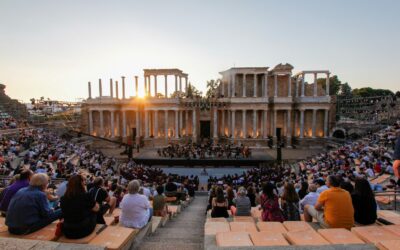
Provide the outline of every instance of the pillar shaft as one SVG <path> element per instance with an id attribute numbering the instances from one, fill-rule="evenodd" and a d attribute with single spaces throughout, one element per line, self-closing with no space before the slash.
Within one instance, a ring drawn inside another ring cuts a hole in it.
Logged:
<path id="1" fill-rule="evenodd" d="M 215 140 L 218 136 L 218 126 L 217 115 L 217 111 L 216 107 L 214 107 L 213 114 L 213 137 Z"/>
<path id="2" fill-rule="evenodd" d="M 126 111 L 122 111 L 122 125 L 123 135 L 121 135 L 125 138 L 127 135 L 126 120 Z M 138 134 L 138 131 L 137 132 Z"/>
<path id="3" fill-rule="evenodd" d="M 167 75 L 164 75 L 165 81 L 165 98 L 169 97 L 168 96 L 168 84 L 167 82 L 168 80 L 167 81 L 168 77 Z"/>
<path id="4" fill-rule="evenodd" d="M 111 138 L 114 138 L 115 137 L 114 124 L 114 111 L 110 111 L 110 120 L 111 134 Z"/>
<path id="5" fill-rule="evenodd" d="M 296 83 L 295 96 L 297 97 L 300 95 L 298 95 L 299 81 L 299 77 L 296 77 Z"/>
<path id="6" fill-rule="evenodd" d="M 149 111 L 145 110 L 144 112 L 145 118 L 144 117 L 145 121 L 145 138 L 148 138 L 149 136 Z"/>
<path id="7" fill-rule="evenodd" d="M 253 138 L 257 138 L 257 110 L 253 110 Z"/>
<path id="8" fill-rule="evenodd" d="M 304 138 L 304 110 L 300 110 L 300 133 L 299 137 L 302 138 Z"/>
<path id="9" fill-rule="evenodd" d="M 119 112 L 116 112 L 116 126 L 117 130 L 116 128 L 116 134 L 114 135 L 118 136 L 121 136 L 120 125 L 120 117 Z"/>
<path id="10" fill-rule="evenodd" d="M 246 97 L 246 74 L 243 74 L 243 84 L 242 82 L 243 86 L 242 85 L 243 89 L 242 87 L 243 97 Z"/>
<path id="11" fill-rule="evenodd" d="M 135 112 L 136 114 L 135 113 L 136 117 L 136 139 L 138 142 L 138 138 L 139 140 L 141 134 L 140 131 L 141 131 L 140 126 L 140 112 L 138 108 Z"/>
<path id="12" fill-rule="evenodd" d="M 179 76 L 179 91 L 182 92 L 182 78 L 183 77 Z"/>
<path id="13" fill-rule="evenodd" d="M 254 74 L 253 90 L 254 92 L 253 97 L 257 97 L 257 74 Z"/>
<path id="14" fill-rule="evenodd" d="M 103 110 L 101 110 L 99 111 L 100 125 L 100 137 L 104 137 L 104 123 L 103 114 Z"/>
<path id="15" fill-rule="evenodd" d="M 89 134 L 92 135 L 93 133 L 93 111 L 89 110 Z"/>
<path id="16" fill-rule="evenodd" d="M 168 110 L 165 110 L 165 138 L 168 138 L 168 127 L 169 129 L 168 124 Z"/>
<path id="17" fill-rule="evenodd" d="M 119 99 L 119 88 L 118 81 L 115 82 L 116 92 L 116 99 Z"/>
<path id="18" fill-rule="evenodd" d="M 179 136 L 182 137 L 183 135 L 182 128 L 183 130 L 183 110 L 179 110 Z"/>
<path id="19" fill-rule="evenodd" d="M 273 132 L 273 137 L 277 137 L 276 130 L 277 116 L 277 110 L 274 110 L 273 125 L 273 129 L 272 134 Z"/>
<path id="20" fill-rule="evenodd" d="M 266 138 L 268 137 L 268 132 L 267 128 L 268 120 L 268 110 L 264 110 L 263 113 L 264 117 L 263 118 L 263 137 Z"/>
<path id="21" fill-rule="evenodd" d="M 227 84 L 227 97 L 231 97 L 232 93 L 231 88 L 233 76 L 230 76 L 230 77 Z"/>
<path id="22" fill-rule="evenodd" d="M 193 136 L 192 134 L 194 141 L 196 141 L 197 135 L 197 120 L 196 113 L 196 109 L 193 109 L 193 130 L 192 128 Z"/>
<path id="23" fill-rule="evenodd" d="M 301 97 L 304 97 L 305 95 L 305 75 L 303 72 L 302 79 L 301 93 Z"/>
<path id="24" fill-rule="evenodd" d="M 186 75 L 185 80 L 185 92 L 187 95 L 188 85 L 188 78 Z"/>
<path id="25" fill-rule="evenodd" d="M 232 120 L 231 126 L 232 128 L 231 127 L 232 132 L 231 135 L 232 133 L 232 138 L 235 139 L 235 110 L 232 110 L 231 116 Z"/>
<path id="26" fill-rule="evenodd" d="M 265 87 L 264 92 L 264 97 L 267 97 L 268 99 L 268 75 L 267 72 L 264 76 L 264 82 L 265 80 L 264 85 L 265 85 L 264 89 Z"/>
<path id="27" fill-rule="evenodd" d="M 317 110 L 315 109 L 313 109 L 312 118 L 312 138 L 315 138 L 316 136 L 316 116 Z"/>
<path id="28" fill-rule="evenodd" d="M 185 110 L 185 136 L 188 136 L 189 134 L 189 110 Z"/>
<path id="29" fill-rule="evenodd" d="M 275 73 L 274 78 L 274 97 L 277 97 L 278 95 L 278 77 Z"/>
<path id="30" fill-rule="evenodd" d="M 232 82 L 231 91 L 232 89 L 231 97 L 236 97 L 235 92 L 236 92 L 235 87 L 236 89 L 236 74 L 234 73 L 232 77 Z"/>
<path id="31" fill-rule="evenodd" d="M 330 94 L 330 82 L 329 75 L 331 74 L 327 73 L 326 78 L 326 96 L 329 96 Z"/>
<path id="32" fill-rule="evenodd" d="M 287 110 L 287 132 L 286 136 L 289 137 L 293 136 L 292 135 L 291 119 L 291 110 Z"/>
<path id="33" fill-rule="evenodd" d="M 92 98 L 91 87 L 91 82 L 88 82 L 88 99 L 91 99 Z"/>
<path id="34" fill-rule="evenodd" d="M 221 119 L 222 123 L 221 122 L 222 132 L 222 136 L 225 136 L 225 110 L 221 110 L 221 117 L 222 115 Z"/>
<path id="35" fill-rule="evenodd" d="M 176 74 L 175 77 L 175 92 L 178 91 L 178 78 L 177 80 L 178 76 Z"/>
<path id="36" fill-rule="evenodd" d="M 110 77 L 110 96 L 112 99 L 114 95 L 113 94 L 113 81 Z"/>
<path id="37" fill-rule="evenodd" d="M 158 112 L 156 109 L 154 112 L 154 130 L 153 134 L 155 138 L 158 138 L 159 125 L 158 124 Z"/>
<path id="38" fill-rule="evenodd" d="M 246 138 L 247 133 L 246 128 L 246 110 L 242 110 L 242 128 L 243 138 Z"/>
<path id="39" fill-rule="evenodd" d="M 329 110 L 327 109 L 325 109 L 324 118 L 324 137 L 327 138 L 329 136 L 328 131 L 329 115 Z"/>
<path id="40" fill-rule="evenodd" d="M 317 90 L 318 85 L 317 82 L 317 73 L 314 73 L 314 97 L 316 97 L 318 95 Z"/>
<path id="41" fill-rule="evenodd" d="M 102 97 L 102 82 L 100 78 L 99 80 L 99 94 L 100 100 Z"/>
<path id="42" fill-rule="evenodd" d="M 126 77 L 122 76 L 122 99 L 125 99 L 126 98 L 125 93 L 125 78 Z"/>
<path id="43" fill-rule="evenodd" d="M 138 76 L 135 76 L 135 96 L 138 97 Z"/>
<path id="44" fill-rule="evenodd" d="M 288 97 L 291 97 L 292 96 L 291 85 L 292 85 L 291 82 L 291 74 L 289 74 L 288 77 Z"/>
<path id="45" fill-rule="evenodd" d="M 154 75 L 154 96 L 157 97 L 157 91 L 158 93 L 157 86 L 157 75 Z"/>

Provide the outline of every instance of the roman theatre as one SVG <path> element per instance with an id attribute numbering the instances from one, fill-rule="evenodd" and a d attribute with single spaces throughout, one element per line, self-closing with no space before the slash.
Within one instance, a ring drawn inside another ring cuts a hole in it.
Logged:
<path id="1" fill-rule="evenodd" d="M 188 74 L 178 69 L 144 69 L 144 78 L 140 85 L 138 75 L 129 82 L 124 76 L 119 82 L 110 79 L 109 95 L 104 95 L 102 78 L 98 80 L 98 96 L 92 96 L 92 82 L 88 83 L 88 97 L 82 104 L 82 131 L 91 135 L 143 146 L 159 146 L 174 142 L 199 142 L 206 137 L 216 142 L 230 142 L 253 146 L 275 146 L 277 141 L 284 143 L 285 147 L 319 145 L 323 144 L 330 136 L 330 131 L 335 125 L 335 111 L 334 96 L 329 95 L 329 70 L 311 70 L 294 73 L 291 64 L 279 64 L 273 68 L 265 67 L 236 67 L 220 72 L 221 80 L 212 97 L 207 99 L 203 97 L 192 95 L 188 81 Z M 133 96 L 126 93 L 126 84 L 132 84 Z M 162 93 L 157 89 L 164 84 Z M 313 80 L 306 82 L 307 75 Z M 327 80 L 316 81 L 322 78 Z M 174 89 L 172 93 L 167 91 Z"/>

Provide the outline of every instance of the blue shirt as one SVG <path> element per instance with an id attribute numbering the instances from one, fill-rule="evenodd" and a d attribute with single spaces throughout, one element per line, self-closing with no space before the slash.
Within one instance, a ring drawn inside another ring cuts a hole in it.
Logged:
<path id="1" fill-rule="evenodd" d="M 50 208 L 46 194 L 37 187 L 29 186 L 19 190 L 14 196 L 11 200 L 9 205 L 7 214 L 6 219 L 6 225 L 11 228 L 15 228 L 22 229 L 28 228 L 42 220 L 48 218 L 54 214 L 54 211 Z"/>
<path id="2" fill-rule="evenodd" d="M 14 183 L 6 188 L 3 192 L 4 192 L 3 198 L 0 203 L 0 211 L 5 211 L 5 213 L 8 209 L 9 204 L 13 196 L 21 189 L 28 186 L 29 185 L 29 181 L 27 180 L 19 180 Z"/>

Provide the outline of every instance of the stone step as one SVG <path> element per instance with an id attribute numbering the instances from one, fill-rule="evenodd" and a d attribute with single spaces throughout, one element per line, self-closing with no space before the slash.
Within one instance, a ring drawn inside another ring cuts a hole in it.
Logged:
<path id="1" fill-rule="evenodd" d="M 155 242 L 145 242 L 138 248 L 141 250 L 190 250 L 202 250 L 203 248 L 203 244 L 199 243 L 194 243 L 174 242 L 164 242 L 160 244 L 161 243 Z"/>

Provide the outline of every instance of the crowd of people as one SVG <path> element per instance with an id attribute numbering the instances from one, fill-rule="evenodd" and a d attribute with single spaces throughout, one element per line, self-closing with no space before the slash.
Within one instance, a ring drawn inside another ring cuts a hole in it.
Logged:
<path id="1" fill-rule="evenodd" d="M 105 224 L 104 216 L 112 216 L 114 209 L 118 207 L 122 210 L 119 219 L 120 224 L 127 227 L 142 228 L 147 224 L 153 215 L 165 215 L 167 210 L 165 200 L 166 196 L 175 197 L 181 200 L 185 200 L 187 195 L 194 196 L 194 190 L 198 188 L 199 182 L 197 176 L 181 176 L 163 173 L 161 169 L 154 168 L 138 165 L 133 161 L 122 163 L 111 157 L 106 156 L 100 152 L 91 150 L 83 144 L 73 141 L 69 137 L 41 129 L 20 129 L 17 134 L 1 137 L 1 153 L 7 156 L 3 174 L 12 177 L 10 181 L 2 190 L 0 194 L 0 209 L 2 216 L 6 216 L 6 223 L 10 233 L 18 235 L 34 232 L 59 219 L 63 235 L 69 238 L 81 238 L 93 232 L 96 224 Z M 151 200 L 154 206 L 149 206 Z"/>
<path id="2" fill-rule="evenodd" d="M 210 177 L 208 183 L 210 192 L 207 210 L 211 209 L 211 217 L 228 217 L 227 210 L 231 210 L 234 215 L 251 215 L 251 207 L 258 207 L 261 211 L 263 221 L 299 221 L 303 213 L 305 221 L 312 221 L 313 217 L 325 227 L 351 228 L 355 223 L 366 225 L 374 223 L 377 218 L 378 205 L 373 192 L 388 189 L 395 189 L 400 185 L 399 178 L 400 154 L 400 121 L 391 126 L 377 133 L 371 133 L 358 141 L 351 141 L 336 149 L 299 162 L 297 166 L 289 165 L 277 165 L 273 167 L 251 169 L 241 175 L 227 175 L 220 178 Z M 382 174 L 389 174 L 393 178 L 384 186 L 370 181 Z"/>
<path id="3" fill-rule="evenodd" d="M 166 147 L 158 150 L 157 152 L 159 157 L 177 158 L 194 159 L 219 158 L 232 159 L 248 158 L 251 157 L 251 151 L 249 147 L 242 145 L 237 146 L 233 144 L 229 143 L 223 144 L 215 144 L 211 142 L 205 143 L 189 143 L 185 144 L 175 143 L 171 143 Z"/>

